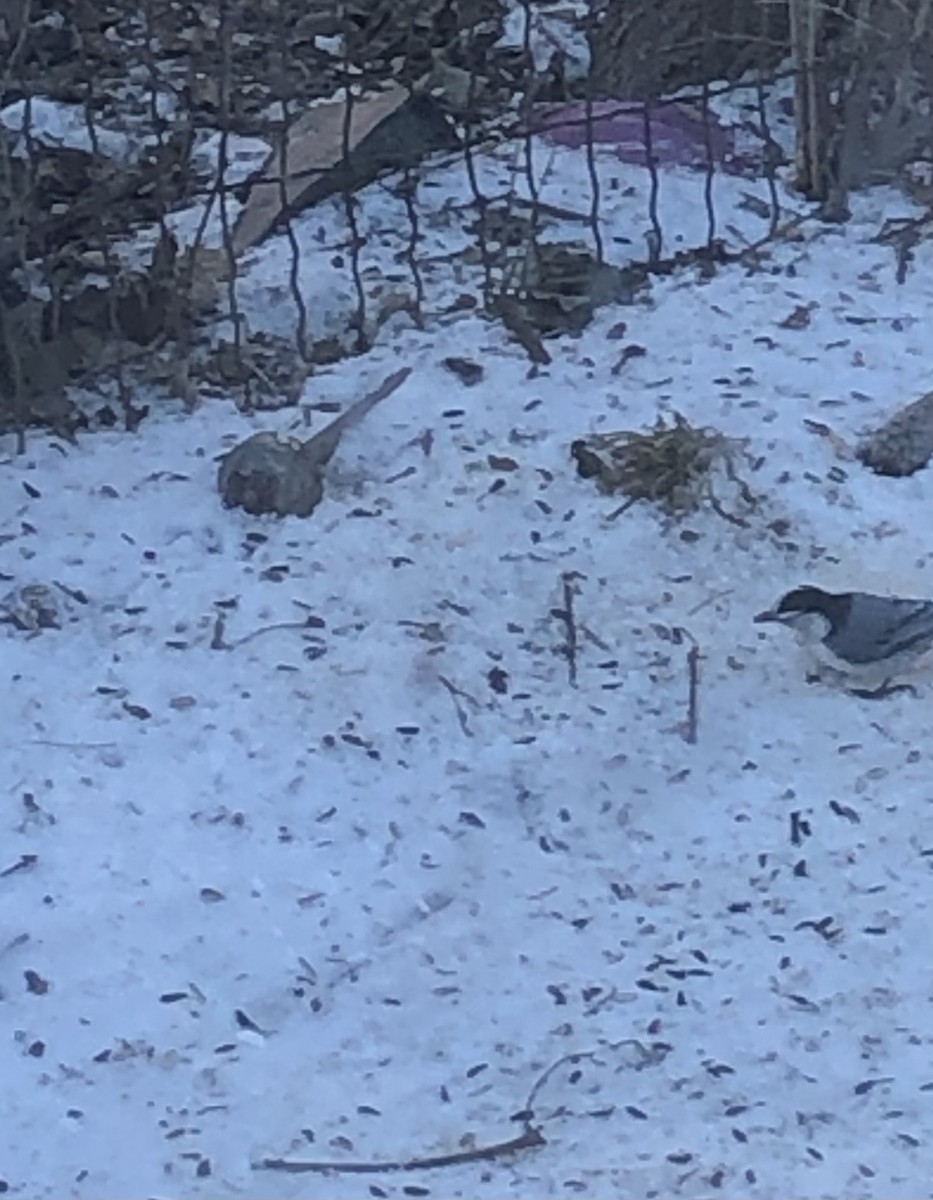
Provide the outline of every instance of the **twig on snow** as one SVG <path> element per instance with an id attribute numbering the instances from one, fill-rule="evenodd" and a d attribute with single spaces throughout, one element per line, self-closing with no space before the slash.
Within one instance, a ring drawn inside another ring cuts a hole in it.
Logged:
<path id="1" fill-rule="evenodd" d="M 732 594 L 735 589 L 730 587 L 713 592 L 689 610 L 687 615 L 692 617 L 697 614 L 709 605 Z"/>
<path id="2" fill-rule="evenodd" d="M 309 625 L 307 621 L 281 622 L 259 627 L 240 637 L 231 643 L 225 644 L 224 648 L 235 649 L 251 641 L 260 636 L 271 632 L 285 630 L 307 630 L 315 627 Z"/>
<path id="3" fill-rule="evenodd" d="M 684 739 L 689 745 L 697 744 L 698 728 L 698 698 L 700 650 L 697 640 L 690 632 L 682 627 L 678 627 L 673 630 L 677 643 L 686 638 L 690 643 L 686 661 L 687 665 L 688 686 L 686 719 L 679 727 Z"/>
<path id="4" fill-rule="evenodd" d="M 372 391 L 352 404 L 347 410 L 337 417 L 304 444 L 304 453 L 307 459 L 321 466 L 325 465 L 333 455 L 344 432 L 361 421 L 375 405 L 393 394 L 407 379 L 411 373 L 412 368 L 406 367 L 395 372 L 384 380 Z"/>
<path id="5" fill-rule="evenodd" d="M 451 695 L 457 714 L 458 720 L 463 733 L 468 737 L 474 737 L 473 732 L 470 727 L 466 712 L 459 699 L 461 697 L 476 703 L 469 695 L 444 676 L 439 674 L 438 679 Z"/>
<path id="6" fill-rule="evenodd" d="M 345 1162 L 283 1159 L 267 1158 L 254 1165 L 253 1170 L 273 1170 L 291 1174 L 314 1173 L 377 1174 L 392 1172 L 411 1172 L 443 1168 L 476 1162 L 493 1161 L 514 1153 L 547 1145 L 545 1139 L 538 1129 L 528 1126 L 520 1135 L 508 1140 L 453 1153 L 408 1160 L 392 1160 L 372 1162 L 352 1161 Z"/>
<path id="7" fill-rule="evenodd" d="M 38 856 L 34 854 L 21 854 L 18 859 L 10 865 L 0 870 L 0 878 L 6 878 L 20 871 L 30 870 L 38 862 Z"/>
<path id="8" fill-rule="evenodd" d="M 693 745 L 697 744 L 698 726 L 698 698 L 699 664 L 700 653 L 698 645 L 694 642 L 687 654 L 688 680 L 688 703 L 687 718 L 684 735 L 687 744 Z"/>
<path id="9" fill-rule="evenodd" d="M 30 934 L 23 932 L 15 936 L 2 946 L 0 946 L 0 958 L 2 958 L 16 949 L 28 943 L 30 939 Z"/>
<path id="10" fill-rule="evenodd" d="M 224 637 L 226 626 L 226 621 L 223 613 L 217 613 L 213 627 L 210 645 L 211 650 L 225 650 L 230 648 L 226 642 Z"/>
<path id="11" fill-rule="evenodd" d="M 568 664 L 569 683 L 573 687 L 577 686 L 579 638 L 574 607 L 574 579 L 582 577 L 576 572 L 567 572 L 562 575 L 563 607 L 552 611 L 552 615 L 563 623 L 566 629 L 566 640 L 563 648 Z"/>
<path id="12" fill-rule="evenodd" d="M 530 1091 L 524 1109 L 515 1117 L 525 1120 L 527 1129 L 532 1127 L 528 1123 L 535 1118 L 535 1104 L 540 1093 L 549 1080 L 562 1066 L 588 1062 L 597 1063 L 608 1054 L 617 1054 L 624 1050 L 629 1051 L 635 1061 L 628 1064 L 633 1070 L 640 1070 L 661 1063 L 666 1055 L 668 1048 L 660 1044 L 647 1046 L 636 1038 L 626 1038 L 613 1042 L 607 1042 L 594 1049 L 569 1052 L 561 1056 L 549 1065 L 535 1081 Z"/>

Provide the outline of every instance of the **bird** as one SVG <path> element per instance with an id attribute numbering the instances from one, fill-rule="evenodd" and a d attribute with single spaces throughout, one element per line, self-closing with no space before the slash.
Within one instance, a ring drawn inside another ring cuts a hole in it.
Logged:
<path id="1" fill-rule="evenodd" d="M 933 600 L 876 595 L 859 591 L 832 593 L 813 585 L 803 585 L 784 594 L 772 608 L 756 614 L 753 621 L 781 623 L 792 630 L 834 682 L 841 682 L 858 695 L 873 697 L 892 694 L 892 680 L 914 666 L 933 646 Z"/>

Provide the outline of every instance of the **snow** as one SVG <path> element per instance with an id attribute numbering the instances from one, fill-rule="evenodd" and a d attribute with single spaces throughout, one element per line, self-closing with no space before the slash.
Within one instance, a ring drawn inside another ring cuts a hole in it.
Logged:
<path id="1" fill-rule="evenodd" d="M 12 134 L 26 135 L 42 144 L 73 149 L 91 153 L 96 150 L 120 160 L 131 160 L 135 155 L 131 140 L 111 129 L 89 129 L 87 112 L 82 105 L 65 105 L 39 96 L 27 100 L 17 100 L 0 109 L 0 125 Z M 27 150 L 17 137 L 14 141 L 14 153 L 25 157 Z"/>
<path id="2" fill-rule="evenodd" d="M 892 249 L 872 240 L 883 220 L 912 210 L 893 190 L 854 197 L 854 220 L 842 228 L 807 220 L 753 272 L 730 266 L 703 282 L 690 269 L 652 284 L 650 302 L 601 311 L 582 336 L 549 342 L 553 364 L 536 372 L 499 325 L 448 310 L 477 280 L 444 258 L 461 247 L 466 178 L 458 165 L 440 165 L 422 194 L 429 323 L 422 333 L 393 316 L 370 353 L 312 377 L 303 410 L 245 415 L 221 400 L 186 415 L 159 401 L 137 434 L 85 434 L 75 446 L 31 434 L 25 456 L 0 442 L 0 569 L 5 590 L 45 584 L 61 611 L 61 629 L 2 629 L 4 793 L 0 872 L 0 1007 L 6 1032 L 0 1175 L 11 1195 L 71 1197 L 666 1196 L 929 1197 L 928 1151 L 933 1132 L 928 915 L 933 838 L 927 707 L 931 687 L 873 702 L 808 684 L 797 649 L 750 617 L 798 582 L 931 595 L 930 472 L 895 482 L 843 461 L 804 422 L 820 420 L 849 441 L 928 388 L 931 251 L 924 245 L 900 287 Z M 619 502 L 576 476 L 567 447 L 585 432 L 644 427 L 673 410 L 748 442 L 761 507 L 744 529 L 707 510 L 676 526 L 643 503 L 612 519 Z M 218 505 L 217 456 L 261 427 L 300 433 L 315 405 L 352 402 L 403 364 L 412 377 L 345 438 L 329 470 L 326 500 L 309 520 L 254 519 Z M 335 200 L 295 224 L 314 335 L 339 328 L 354 304 L 345 262 L 335 261 L 344 216 Z M 644 254 L 646 179 L 601 152 L 606 247 L 614 261 Z M 254 250 L 237 295 L 253 329 L 291 330 L 285 238 Z M 403 208 L 380 183 L 361 196 L 368 278 L 402 279 Z M 702 175 L 663 173 L 661 225 L 688 247 L 706 238 Z M 586 211 L 587 166 L 581 153 L 539 146 L 543 201 Z M 715 208 L 731 241 L 754 241 L 767 227 L 740 203 L 764 185 L 718 176 Z M 265 1159 L 388 1165 L 470 1152 L 476 1160 L 371 1173 L 263 1170 Z M 690 637 L 701 650 L 696 744 L 685 738 Z M 521 187 L 514 159 L 499 151 L 479 164 L 490 190 Z M 452 354 L 482 362 L 484 381 L 467 389 L 442 364 Z M 577 686 L 569 681 L 565 587 L 570 586 L 579 641 Z M 545 1143 L 510 1155 L 478 1153 L 520 1136 L 528 1123 Z M 814 305 L 807 328 L 781 325 L 802 305 Z M 613 374 L 623 345 L 647 349 Z M 514 459 L 515 471 L 493 469 L 489 455 Z"/>

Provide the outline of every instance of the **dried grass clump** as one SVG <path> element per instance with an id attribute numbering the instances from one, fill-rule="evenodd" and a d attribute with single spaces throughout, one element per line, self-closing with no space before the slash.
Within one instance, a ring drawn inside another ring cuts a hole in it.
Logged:
<path id="1" fill-rule="evenodd" d="M 744 442 L 729 437 L 714 429 L 692 426 L 686 418 L 675 412 L 670 421 L 661 414 L 650 431 L 623 431 L 592 436 L 574 442 L 570 449 L 583 477 L 596 477 L 603 492 L 624 494 L 628 499 L 618 513 L 624 512 L 636 502 L 646 500 L 658 505 L 670 516 L 680 518 L 696 511 L 705 504 L 732 523 L 745 524 L 741 517 L 724 509 L 718 489 L 725 480 L 741 503 L 754 508 L 756 498 L 737 472 L 737 459 L 747 457 Z"/>

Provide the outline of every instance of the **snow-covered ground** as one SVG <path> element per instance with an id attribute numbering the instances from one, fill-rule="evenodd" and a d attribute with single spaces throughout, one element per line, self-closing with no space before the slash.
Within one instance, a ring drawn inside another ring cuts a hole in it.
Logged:
<path id="1" fill-rule="evenodd" d="M 410 379 L 345 438 L 329 471 L 327 498 L 309 520 L 254 519 L 218 504 L 216 456 L 257 428 L 302 429 L 294 410 L 251 417 L 218 400 L 189 415 L 159 407 L 135 435 L 99 432 L 70 446 L 34 433 L 22 458 L 0 442 L 0 569 L 4 591 L 42 583 L 57 597 L 61 629 L 1 629 L 3 798 L 0 850 L 0 1179 L 9 1195 L 99 1197 L 671 1196 L 916 1197 L 933 1195 L 933 960 L 928 952 L 933 829 L 929 686 L 875 702 L 805 683 L 805 663 L 780 629 L 761 632 L 750 617 L 801 581 L 933 596 L 931 473 L 895 482 L 843 461 L 804 422 L 821 421 L 848 440 L 929 388 L 933 254 L 924 246 L 900 287 L 892 248 L 871 241 L 883 219 L 909 210 L 896 192 L 871 192 L 845 228 L 807 223 L 753 275 L 735 266 L 702 283 L 691 270 L 654 284 L 649 303 L 601 311 L 582 337 L 549 343 L 554 363 L 536 373 L 500 327 L 469 315 L 383 330 L 375 351 L 313 377 L 304 401 L 350 403 L 402 365 Z M 645 427 L 672 410 L 748 441 L 761 508 L 743 530 L 709 510 L 672 527 L 647 504 L 610 519 L 619 503 L 576 475 L 567 447 L 583 433 Z M 353 307 L 346 267 L 332 264 L 343 215 L 334 201 L 299 222 L 304 288 L 324 326 Z M 449 166 L 424 193 L 430 303 L 476 287 L 441 257 L 462 243 L 463 171 Z M 255 251 L 239 296 L 255 327 L 291 328 L 284 238 Z M 644 246 L 646 180 L 602 155 L 606 247 Z M 669 170 L 662 178 L 663 229 L 689 246 L 705 239 L 702 175 Z M 361 197 L 372 270 L 398 252 L 401 206 L 379 185 Z M 542 200 L 586 211 L 583 153 L 547 148 Z M 754 239 L 765 227 L 739 200 L 762 185 L 718 176 L 716 213 Z M 696 744 L 686 740 L 689 641 L 672 630 L 685 628 L 701 650 Z M 570 585 L 579 640 L 576 687 L 569 679 L 564 587 Z M 480 361 L 485 379 L 469 389 L 441 365 L 450 354 Z M 267 1161 L 334 1163 L 334 1173 L 273 1170 Z M 532 1129 L 543 1143 L 506 1153 L 502 1145 Z M 647 350 L 612 373 L 626 344 Z M 505 155 L 482 166 L 509 182 Z M 809 325 L 782 321 L 811 304 Z"/>

